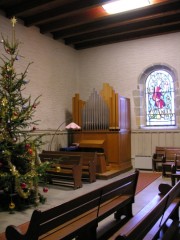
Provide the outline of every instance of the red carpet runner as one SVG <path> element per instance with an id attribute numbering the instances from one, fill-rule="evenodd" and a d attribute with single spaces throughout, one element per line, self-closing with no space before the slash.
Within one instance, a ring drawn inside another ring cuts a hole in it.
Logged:
<path id="1" fill-rule="evenodd" d="M 153 182 L 162 175 L 162 173 L 152 172 L 147 173 L 145 172 L 140 172 L 137 185 L 136 194 L 143 190 L 145 188 L 150 184 Z"/>

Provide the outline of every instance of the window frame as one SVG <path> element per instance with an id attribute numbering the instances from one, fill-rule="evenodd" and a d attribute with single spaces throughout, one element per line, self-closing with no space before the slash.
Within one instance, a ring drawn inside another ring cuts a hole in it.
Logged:
<path id="1" fill-rule="evenodd" d="M 148 66 L 140 76 L 138 80 L 138 97 L 135 93 L 137 90 L 135 91 L 134 92 L 134 102 L 136 101 L 137 103 L 137 97 L 140 99 L 139 100 L 139 107 L 135 106 L 136 121 L 139 128 L 142 129 L 146 128 L 149 129 L 154 129 L 173 128 L 171 129 L 177 128 L 177 120 L 176 122 L 177 114 L 176 102 L 177 94 L 177 85 L 178 87 L 177 75 L 176 70 L 171 67 L 167 65 L 163 64 L 154 64 L 149 67 Z M 174 105 L 175 121 L 175 125 L 147 125 L 146 122 L 146 81 L 149 75 L 153 72 L 158 70 L 162 70 L 168 72 L 171 76 L 173 80 L 174 84 Z"/>
<path id="2" fill-rule="evenodd" d="M 145 84 L 146 107 L 146 126 L 175 126 L 176 124 L 175 118 L 174 101 L 174 81 L 171 75 L 168 71 L 158 69 L 153 71 L 147 76 Z M 168 103 L 168 99 L 170 99 L 169 104 Z"/>

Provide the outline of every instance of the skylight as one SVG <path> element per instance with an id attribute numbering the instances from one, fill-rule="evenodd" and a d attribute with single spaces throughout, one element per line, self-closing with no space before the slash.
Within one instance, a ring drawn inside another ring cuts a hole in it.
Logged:
<path id="1" fill-rule="evenodd" d="M 126 11 L 143 7 L 150 5 L 150 0 L 115 0 L 117 1 L 112 1 L 106 4 L 102 5 L 102 6 L 107 13 L 109 14 L 113 14 Z"/>

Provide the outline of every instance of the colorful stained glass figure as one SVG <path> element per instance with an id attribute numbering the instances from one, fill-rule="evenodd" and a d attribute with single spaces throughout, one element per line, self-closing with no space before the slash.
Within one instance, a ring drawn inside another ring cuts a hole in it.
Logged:
<path id="1" fill-rule="evenodd" d="M 173 79 L 169 72 L 168 72 L 164 70 L 158 70 L 151 72 L 148 76 L 146 82 L 146 125 L 149 126 L 174 126 L 175 124 L 174 98 L 174 84 Z"/>

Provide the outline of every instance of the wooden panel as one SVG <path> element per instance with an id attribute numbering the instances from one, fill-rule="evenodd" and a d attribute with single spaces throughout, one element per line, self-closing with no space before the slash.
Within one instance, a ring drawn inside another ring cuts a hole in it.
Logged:
<path id="1" fill-rule="evenodd" d="M 129 130 L 131 129 L 131 125 L 130 110 L 130 99 L 120 96 L 118 98 L 119 102 L 118 105 L 119 111 L 118 115 L 119 113 L 119 125 L 120 129 L 124 129 Z"/>
<path id="2" fill-rule="evenodd" d="M 107 144 L 108 146 L 106 151 L 107 153 L 108 162 L 111 163 L 118 164 L 120 159 L 119 158 L 119 137 L 118 135 L 120 134 L 110 133 L 108 134 L 107 135 Z"/>
<path id="3" fill-rule="evenodd" d="M 138 154 L 135 153 L 137 152 L 136 148 L 137 150 L 136 145 L 138 144 L 136 140 L 137 134 L 138 133 L 133 133 L 131 136 L 131 153 L 132 153 L 131 157 L 134 158 L 136 157 L 134 156 Z"/>
<path id="4" fill-rule="evenodd" d="M 79 110 L 79 94 L 75 94 L 75 95 L 72 100 L 72 111 L 73 115 L 72 113 L 73 117 L 73 121 L 77 124 L 79 124 L 79 116 L 78 118 L 79 114 L 78 116 Z"/>
<path id="5" fill-rule="evenodd" d="M 113 95 L 111 99 L 110 115 L 110 129 L 114 129 L 115 127 L 115 110 L 114 112 L 115 106 L 115 95 Z"/>
<path id="6" fill-rule="evenodd" d="M 174 142 L 174 146 L 177 147 L 179 147 L 180 145 L 180 133 L 179 132 L 175 132 L 173 135 Z"/>
<path id="7" fill-rule="evenodd" d="M 151 149 L 151 153 L 155 153 L 156 146 L 162 147 L 161 146 L 160 144 L 159 146 L 159 139 L 157 133 L 152 133 L 151 136 L 151 142 L 152 144 Z"/>
<path id="8" fill-rule="evenodd" d="M 78 120 L 79 118 L 78 123 L 79 121 L 78 125 L 81 126 L 82 126 L 82 115 L 81 117 L 82 113 L 82 110 L 85 104 L 85 102 L 81 100 L 79 100 L 79 107 Z"/>
<path id="9" fill-rule="evenodd" d="M 99 140 L 95 139 L 93 140 L 82 140 L 79 142 L 79 146 L 82 147 L 87 147 L 98 148 L 102 148 L 104 143 L 104 140 Z"/>
<path id="10" fill-rule="evenodd" d="M 165 132 L 160 132 L 159 134 L 158 132 L 159 139 L 159 143 L 160 145 L 158 146 L 166 146 L 166 143 Z"/>
<path id="11" fill-rule="evenodd" d="M 123 153 L 123 157 L 121 156 L 121 162 L 124 162 L 129 163 L 130 160 L 131 162 L 131 136 L 130 132 L 126 131 L 122 132 L 119 136 L 120 140 L 119 139 L 120 145 L 120 154 L 122 155 Z"/>
<path id="12" fill-rule="evenodd" d="M 118 94 L 115 94 L 115 129 L 119 129 L 120 128 L 119 123 L 119 110 L 120 112 L 119 105 L 119 100 L 118 102 L 119 98 Z"/>
<path id="13" fill-rule="evenodd" d="M 145 130 L 147 131 L 140 130 L 142 131 L 134 131 L 130 134 L 132 134 L 132 142 L 131 140 L 132 146 L 132 156 L 134 159 L 135 155 L 138 155 L 145 156 L 150 155 L 152 156 L 155 151 L 156 147 L 156 146 L 163 147 L 180 147 L 180 132 L 179 130 L 175 131 L 174 130 L 170 131 L 161 131 L 163 130 L 157 131 L 151 131 Z"/>
<path id="14" fill-rule="evenodd" d="M 125 121 L 125 125 L 126 123 L 125 128 L 128 130 L 132 129 L 131 128 L 131 120 L 130 105 L 130 99 L 126 98 L 126 111 L 125 118 L 126 116 Z"/>
<path id="15" fill-rule="evenodd" d="M 142 141 L 143 152 L 145 156 L 151 156 L 151 135 L 147 133 L 144 133 L 143 136 L 143 143 Z"/>
<path id="16" fill-rule="evenodd" d="M 107 161 L 113 168 L 117 168 L 121 170 L 126 170 L 132 167 L 131 162 L 131 137 L 130 132 L 126 131 L 120 132 L 108 132 L 110 131 L 104 132 L 101 131 L 97 132 L 86 131 L 82 132 L 74 132 L 73 134 L 74 142 L 79 143 L 84 141 L 85 143 L 91 142 L 89 143 L 94 142 L 93 143 L 104 140 L 103 147 L 104 151 Z M 87 143 L 85 147 L 88 147 Z"/>

